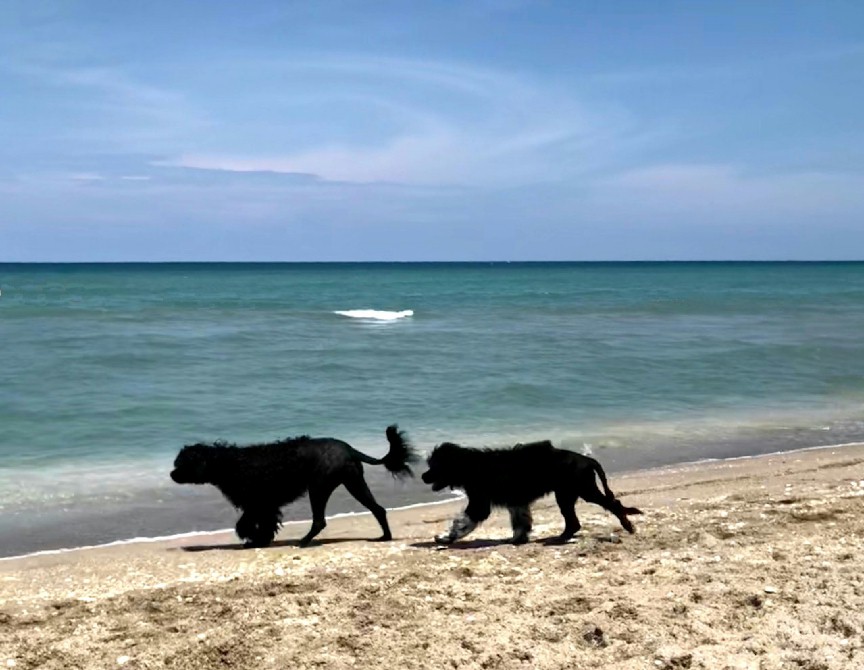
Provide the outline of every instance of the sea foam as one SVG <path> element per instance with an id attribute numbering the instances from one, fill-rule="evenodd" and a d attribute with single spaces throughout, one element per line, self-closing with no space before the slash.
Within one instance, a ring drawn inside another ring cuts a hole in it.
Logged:
<path id="1" fill-rule="evenodd" d="M 359 309 L 355 310 L 337 310 L 333 313 L 351 318 L 384 321 L 391 321 L 413 316 L 414 310 L 391 311 L 368 309 Z"/>

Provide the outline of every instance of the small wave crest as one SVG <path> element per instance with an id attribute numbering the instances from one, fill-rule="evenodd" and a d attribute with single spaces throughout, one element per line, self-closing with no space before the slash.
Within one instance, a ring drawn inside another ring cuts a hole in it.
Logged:
<path id="1" fill-rule="evenodd" d="M 414 310 L 391 311 L 368 309 L 358 309 L 356 310 L 338 310 L 334 311 L 335 314 L 351 318 L 381 321 L 392 321 L 408 317 L 413 316 Z"/>

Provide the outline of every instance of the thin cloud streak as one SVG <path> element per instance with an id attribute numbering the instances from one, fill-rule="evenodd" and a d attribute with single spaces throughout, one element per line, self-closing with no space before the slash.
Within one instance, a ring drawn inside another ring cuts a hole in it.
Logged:
<path id="1" fill-rule="evenodd" d="M 348 58 L 287 64 L 287 71 L 300 72 L 317 71 L 325 81 L 352 74 L 372 81 L 379 90 L 388 91 L 392 98 L 375 97 L 379 109 L 392 112 L 404 129 L 371 146 L 329 142 L 307 149 L 276 154 L 264 153 L 187 152 L 170 161 L 175 166 L 245 172 L 263 171 L 313 173 L 326 180 L 358 183 L 391 182 L 411 184 L 512 185 L 586 168 L 587 156 L 566 155 L 567 144 L 577 148 L 601 139 L 608 142 L 629 129 L 623 112 L 603 118 L 600 113 L 589 113 L 571 93 L 529 85 L 512 76 L 485 69 L 430 62 L 389 59 Z M 435 102 L 424 107 L 401 100 L 397 91 L 406 91 L 403 98 L 422 97 Z M 545 155 L 550 148 L 561 147 L 565 155 Z M 326 96 L 316 91 L 317 103 L 326 105 Z M 345 90 L 335 86 L 339 96 L 346 96 Z"/>
<path id="2" fill-rule="evenodd" d="M 192 104 L 184 93 L 138 81 L 117 67 L 70 67 L 62 65 L 19 64 L 13 68 L 18 76 L 40 84 L 46 91 L 46 96 L 56 95 L 63 102 L 55 103 L 68 111 L 68 123 L 45 132 L 59 140 L 73 141 L 77 144 L 92 143 L 97 146 L 107 146 L 127 151 L 152 150 L 157 147 L 167 148 L 176 147 L 177 142 L 213 127 L 213 120 L 198 107 Z"/>
<path id="3" fill-rule="evenodd" d="M 591 197 L 595 207 L 611 216 L 634 211 L 627 203 L 638 203 L 639 210 L 646 221 L 677 219 L 691 226 L 710 226 L 718 222 L 731 223 L 746 221 L 757 214 L 762 225 L 782 225 L 791 221 L 813 221 L 815 217 L 821 220 L 836 217 L 841 220 L 864 216 L 864 175 L 855 173 L 801 172 L 778 174 L 752 174 L 730 165 L 664 164 L 626 171 L 596 182 Z"/>

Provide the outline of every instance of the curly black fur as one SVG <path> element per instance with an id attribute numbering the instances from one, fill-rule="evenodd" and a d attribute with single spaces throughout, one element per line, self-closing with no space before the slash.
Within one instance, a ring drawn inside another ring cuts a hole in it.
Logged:
<path id="1" fill-rule="evenodd" d="M 447 487 L 464 490 L 469 502 L 463 514 L 454 520 L 449 532 L 435 537 L 439 543 L 449 544 L 465 536 L 490 515 L 492 506 L 508 507 L 516 544 L 527 542 L 532 523 L 530 508 L 532 502 L 554 491 L 566 527 L 557 540 L 567 542 L 582 527 L 574 511 L 577 498 L 600 505 L 616 516 L 624 528 L 631 533 L 636 532 L 627 514 L 642 514 L 640 510 L 622 505 L 609 488 L 605 473 L 597 460 L 572 451 L 555 448 L 550 441 L 516 445 L 513 449 L 473 449 L 446 442 L 435 448 L 428 460 L 429 470 L 422 475 L 422 480 L 436 491 Z M 595 475 L 600 478 L 604 491 L 598 490 Z"/>
<path id="2" fill-rule="evenodd" d="M 394 424 L 386 429 L 390 449 L 382 459 L 375 459 L 358 451 L 345 442 L 331 438 L 311 438 L 306 436 L 269 443 L 240 447 L 222 442 L 184 446 L 176 457 L 171 477 L 176 483 L 211 484 L 217 487 L 233 506 L 242 512 L 235 530 L 247 547 L 263 547 L 270 544 L 281 526 L 281 507 L 308 493 L 313 513 L 312 527 L 299 543 L 305 547 L 326 526 L 325 509 L 331 493 L 341 484 L 363 505 L 372 512 L 383 531 L 382 540 L 392 539 L 384 508 L 376 502 L 364 479 L 362 463 L 374 465 L 382 464 L 396 477 L 414 476 L 408 464 L 417 458 L 404 432 Z"/>

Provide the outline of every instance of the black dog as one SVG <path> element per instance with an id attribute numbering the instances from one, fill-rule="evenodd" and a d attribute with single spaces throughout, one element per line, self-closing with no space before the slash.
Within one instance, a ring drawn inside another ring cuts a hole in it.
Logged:
<path id="1" fill-rule="evenodd" d="M 386 434 L 390 447 L 386 457 L 376 459 L 361 453 L 343 441 L 331 438 L 311 438 L 306 436 L 269 443 L 240 447 L 221 443 L 185 445 L 175 460 L 171 477 L 176 483 L 213 484 L 242 514 L 236 525 L 236 531 L 247 547 L 264 547 L 270 544 L 281 526 L 281 507 L 309 492 L 313 518 L 310 530 L 300 541 L 300 546 L 306 546 L 326 527 L 325 508 L 331 494 L 340 484 L 374 515 L 383 532 L 380 541 L 392 539 L 384 508 L 376 502 L 364 479 L 362 462 L 373 465 L 383 464 L 395 477 L 413 476 L 409 464 L 417 458 L 404 433 L 394 425 L 387 428 Z"/>
<path id="2" fill-rule="evenodd" d="M 575 452 L 555 448 L 550 441 L 516 445 L 513 449 L 473 449 L 446 442 L 435 448 L 428 460 L 429 470 L 422 475 L 422 481 L 437 491 L 447 487 L 465 490 L 469 502 L 464 512 L 453 520 L 449 533 L 435 537 L 437 543 L 449 544 L 465 536 L 490 515 L 492 505 L 509 508 L 514 535 L 513 542 L 519 544 L 526 543 L 533 524 L 529 504 L 553 491 L 565 522 L 564 532 L 557 539 L 562 543 L 568 541 L 582 527 L 573 509 L 578 498 L 600 505 L 615 515 L 628 532 L 635 532 L 627 514 L 642 514 L 640 510 L 622 505 L 610 490 L 602 466 L 594 459 Z M 594 474 L 600 478 L 605 494 L 598 489 Z"/>

